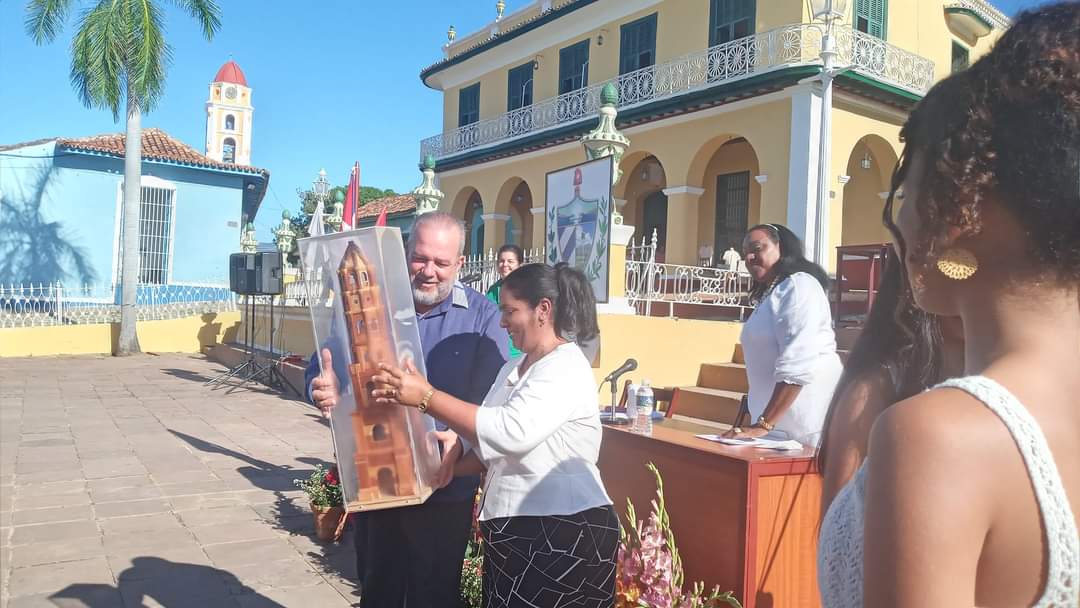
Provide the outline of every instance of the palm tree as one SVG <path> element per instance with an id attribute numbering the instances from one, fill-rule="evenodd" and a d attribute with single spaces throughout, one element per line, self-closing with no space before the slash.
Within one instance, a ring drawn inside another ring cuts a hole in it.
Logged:
<path id="1" fill-rule="evenodd" d="M 171 59 L 171 48 L 164 39 L 163 14 L 159 0 L 99 0 L 79 16 L 76 32 L 72 41 L 70 78 L 82 102 L 88 107 L 110 109 L 118 122 L 122 106 L 126 112 L 126 141 L 124 161 L 124 184 L 120 332 L 116 355 L 126 355 L 140 352 L 136 331 L 136 291 L 139 274 L 139 222 L 141 191 L 141 114 L 152 109 L 163 94 L 166 71 Z M 72 0 L 30 0 L 27 5 L 26 31 L 38 45 L 52 42 L 61 31 L 73 4 Z M 220 10 L 214 0 L 171 0 L 198 22 L 206 39 L 210 41 L 220 27 Z"/>

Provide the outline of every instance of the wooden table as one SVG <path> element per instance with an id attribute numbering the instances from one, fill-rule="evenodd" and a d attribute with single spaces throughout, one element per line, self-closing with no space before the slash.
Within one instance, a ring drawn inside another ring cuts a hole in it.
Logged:
<path id="1" fill-rule="evenodd" d="M 652 437 L 632 434 L 624 427 L 605 425 L 598 469 L 621 518 L 625 518 L 627 498 L 632 499 L 639 520 L 648 517 L 655 494 L 655 480 L 644 464 L 654 462 L 663 477 L 666 504 L 675 538 L 684 565 L 686 585 L 703 580 L 708 588 L 718 584 L 722 591 L 732 590 L 746 608 L 819 607 L 816 579 L 816 548 L 822 483 L 815 466 L 813 449 L 787 452 L 724 445 L 694 437 L 698 434 L 722 432 L 715 428 L 677 420 L 655 422 Z"/>

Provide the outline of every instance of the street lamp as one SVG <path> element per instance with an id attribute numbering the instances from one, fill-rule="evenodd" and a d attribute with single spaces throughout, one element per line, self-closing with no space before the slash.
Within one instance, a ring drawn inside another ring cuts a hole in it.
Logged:
<path id="1" fill-rule="evenodd" d="M 823 89 L 821 107 L 816 205 L 815 214 L 814 255 L 815 261 L 823 266 L 827 264 L 828 256 L 827 230 L 829 201 L 828 196 L 829 186 L 828 182 L 831 148 L 831 120 L 833 79 L 847 68 L 835 67 L 836 52 L 833 31 L 836 22 L 844 19 L 847 9 L 847 0 L 810 0 L 813 17 L 823 22 L 825 26 L 821 42 L 820 57 L 822 61 L 822 70 L 820 76 Z"/>
<path id="2" fill-rule="evenodd" d="M 321 169 L 316 180 L 313 183 L 313 191 L 320 200 L 325 198 L 329 190 L 330 184 L 326 177 L 327 175 L 325 169 Z"/>
<path id="3" fill-rule="evenodd" d="M 322 168 L 313 183 L 313 192 L 316 198 L 316 209 L 319 211 L 313 215 L 312 221 L 318 221 L 319 225 L 313 231 L 309 226 L 309 233 L 313 236 L 323 235 L 324 231 L 323 225 L 329 224 L 335 233 L 340 230 L 340 218 L 335 218 L 332 212 L 328 218 L 326 210 L 326 198 L 330 188 L 330 183 L 327 179 L 327 172 Z"/>

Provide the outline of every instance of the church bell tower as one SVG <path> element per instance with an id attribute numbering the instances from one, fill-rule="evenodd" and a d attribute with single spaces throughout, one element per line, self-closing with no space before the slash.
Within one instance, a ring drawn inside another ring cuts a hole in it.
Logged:
<path id="1" fill-rule="evenodd" d="M 218 71 L 210 87 L 209 97 L 206 106 L 207 112 L 206 145 L 205 156 L 226 163 L 245 165 L 251 165 L 252 125 L 253 109 L 250 88 L 242 71 L 237 63 L 230 59 Z"/>

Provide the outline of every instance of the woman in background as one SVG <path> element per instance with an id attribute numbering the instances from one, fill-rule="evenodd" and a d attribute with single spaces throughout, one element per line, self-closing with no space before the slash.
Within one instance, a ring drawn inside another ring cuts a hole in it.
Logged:
<path id="1" fill-rule="evenodd" d="M 753 426 L 745 429 L 734 427 L 727 436 L 742 438 L 762 437 L 772 432 L 814 448 L 819 442 L 828 405 L 843 368 L 837 354 L 830 307 L 826 292 L 828 277 L 824 269 L 805 258 L 802 242 L 785 225 L 761 224 L 750 229 L 744 240 L 745 265 L 755 281 L 749 297 L 757 306 L 743 327 L 741 338 L 749 384 L 748 405 Z"/>
<path id="2" fill-rule="evenodd" d="M 486 291 L 486 297 L 499 307 L 500 303 L 499 295 L 501 287 L 506 277 L 524 263 L 524 251 L 515 244 L 505 244 L 498 249 L 496 267 L 500 278 Z M 514 358 L 523 354 L 513 344 L 512 339 L 509 348 L 509 357 Z"/>

